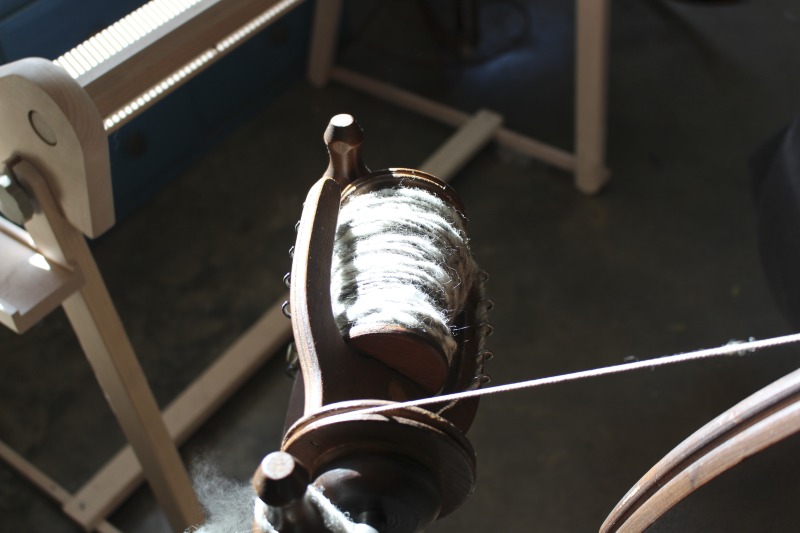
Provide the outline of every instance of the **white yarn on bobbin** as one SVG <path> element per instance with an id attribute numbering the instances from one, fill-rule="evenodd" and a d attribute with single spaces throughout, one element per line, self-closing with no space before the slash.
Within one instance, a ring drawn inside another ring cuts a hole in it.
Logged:
<path id="1" fill-rule="evenodd" d="M 476 270 L 468 245 L 463 216 L 454 208 L 434 194 L 420 188 L 397 186 L 354 195 L 346 199 L 340 210 L 333 256 L 331 292 L 334 315 L 341 332 L 346 338 L 353 328 L 376 328 L 395 325 L 432 336 L 450 361 L 458 346 L 451 331 L 454 319 L 464 307 Z"/>

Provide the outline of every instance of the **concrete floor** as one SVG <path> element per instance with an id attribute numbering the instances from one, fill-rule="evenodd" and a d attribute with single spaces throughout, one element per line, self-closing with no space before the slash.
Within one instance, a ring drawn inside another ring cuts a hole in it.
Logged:
<path id="1" fill-rule="evenodd" d="M 753 0 L 716 5 L 666 0 L 615 0 L 613 4 L 609 104 L 609 162 L 613 181 L 600 196 L 588 198 L 573 191 L 569 175 L 491 145 L 481 152 L 453 183 L 466 202 L 475 256 L 492 277 L 488 288 L 496 306 L 491 347 L 497 356 L 488 369 L 496 384 L 618 363 L 628 356 L 646 358 L 723 344 L 732 339 L 763 338 L 790 332 L 767 290 L 758 257 L 746 162 L 750 152 L 792 118 L 800 106 L 800 6 L 793 0 Z M 290 268 L 287 251 L 306 191 L 327 165 L 321 134 L 331 114 L 354 113 L 366 131 L 365 160 L 371 168 L 417 165 L 450 135 L 451 129 L 335 84 L 320 90 L 301 83 L 267 106 L 158 194 L 153 201 L 93 245 L 98 262 L 160 405 L 166 404 L 282 294 L 281 275 Z M 799 366 L 800 349 L 790 347 L 757 354 L 628 374 L 484 399 L 469 437 L 478 453 L 479 479 L 475 494 L 457 512 L 429 528 L 431 532 L 595 530 L 628 488 L 656 461 L 697 428 L 733 404 Z M 470 111 L 485 106 L 505 115 L 507 126 L 565 148 L 572 147 L 572 2 L 519 2 L 487 2 L 483 17 L 507 36 L 525 32 L 521 43 L 498 57 L 460 64 L 429 39 L 414 3 L 353 3 L 351 27 L 358 37 L 347 42 L 341 62 Z M 125 443 L 61 311 L 21 337 L 0 330 L 0 437 L 71 491 L 77 488 Z M 652 528 L 656 531 L 790 531 L 800 523 L 800 458 L 797 437 L 788 439 L 700 489 Z M 291 384 L 278 353 L 181 450 L 188 464 L 214 464 L 223 477 L 246 482 L 263 455 L 277 448 Z M 5 465 L 0 465 L 0 531 L 79 532 L 54 504 Z M 169 530 L 148 489 L 142 488 L 108 520 L 128 533 L 152 533 Z M 501 34 L 486 35 L 479 52 L 489 54 L 506 44 Z M 528 13 L 528 28 L 518 13 L 519 5 Z"/>

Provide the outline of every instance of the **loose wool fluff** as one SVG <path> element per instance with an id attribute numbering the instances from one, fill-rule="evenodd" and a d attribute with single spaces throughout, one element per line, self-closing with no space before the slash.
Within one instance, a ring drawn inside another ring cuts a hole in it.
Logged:
<path id="1" fill-rule="evenodd" d="M 192 478 L 194 488 L 199 500 L 207 515 L 207 522 L 189 529 L 183 533 L 251 533 L 252 529 L 254 501 L 260 501 L 255 496 L 254 490 L 249 484 L 243 483 L 224 477 L 210 460 L 198 459 L 193 462 L 192 469 Z"/>
<path id="2" fill-rule="evenodd" d="M 375 328 L 387 325 L 397 325 L 428 334 L 436 340 L 449 360 L 458 348 L 450 330 L 453 320 L 463 308 L 472 284 L 475 268 L 468 245 L 463 217 L 458 211 L 432 193 L 419 188 L 399 186 L 351 196 L 341 206 L 333 255 L 331 291 L 334 315 L 344 337 L 355 327 Z"/>

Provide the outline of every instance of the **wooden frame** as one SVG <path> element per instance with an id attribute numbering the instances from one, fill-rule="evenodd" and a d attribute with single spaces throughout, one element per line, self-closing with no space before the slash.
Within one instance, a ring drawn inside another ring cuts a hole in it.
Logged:
<path id="1" fill-rule="evenodd" d="M 592 193 L 598 192 L 609 178 L 609 170 L 605 167 L 608 57 L 610 17 L 610 0 L 576 0 L 576 43 L 575 78 L 576 87 L 575 116 L 575 185 L 581 192 Z"/>
<path id="2" fill-rule="evenodd" d="M 75 265 L 83 275 L 84 282 L 78 290 L 63 300 L 62 305 L 112 409 L 116 414 L 123 431 L 134 450 L 156 496 L 163 506 L 174 529 L 202 522 L 202 512 L 192 490 L 190 481 L 164 424 L 154 398 L 111 300 L 83 235 L 62 217 L 59 205 L 52 194 L 47 181 L 34 165 L 26 160 L 21 160 L 10 166 L 12 171 L 36 201 L 40 209 L 25 225 L 42 256 L 62 265 Z"/>
<path id="3" fill-rule="evenodd" d="M 54 62 L 69 72 L 85 90 L 103 117 L 106 130 L 111 133 L 226 55 L 249 38 L 301 4 L 305 0 L 170 0 L 152 0 L 139 9 L 58 58 Z"/>
<path id="4" fill-rule="evenodd" d="M 303 0 L 262 1 L 258 0 L 206 0 L 176 14 L 137 36 L 117 51 L 108 42 L 128 26 L 139 29 L 149 15 L 140 13 L 162 2 L 155 0 L 53 62 L 32 58 L 0 67 L 0 112 L 14 119 L 0 124 L 0 158 L 6 158 L 9 170 L 39 208 L 24 230 L 0 219 L 0 276 L 9 282 L 0 297 L 0 322 L 21 334 L 58 306 L 63 307 L 130 443 L 74 494 L 70 494 L 0 441 L 0 457 L 62 504 L 64 512 L 86 529 L 112 533 L 117 531 L 103 519 L 128 497 L 143 479 L 148 479 L 174 530 L 182 530 L 203 518 L 176 447 L 187 439 L 231 394 L 291 336 L 291 326 L 276 303 L 266 313 L 161 413 L 157 406 L 83 235 L 95 237 L 110 229 L 114 221 L 106 136 Z M 485 143 L 500 132 L 501 116 L 484 110 L 471 117 L 465 113 L 445 111 L 460 130 L 422 165 L 445 179 L 452 177 Z M 316 23 L 314 33 L 324 35 L 328 25 Z M 318 6 L 336 7 L 339 2 L 319 2 Z M 131 84 L 131 68 L 140 73 Z"/>
<path id="5" fill-rule="evenodd" d="M 0 296 L 0 320 L 20 333 L 62 304 L 131 445 L 121 451 L 74 496 L 57 489 L 49 493 L 63 504 L 65 512 L 87 529 L 108 530 L 103 520 L 141 482 L 143 471 L 176 530 L 200 521 L 201 515 L 173 441 L 182 442 L 289 336 L 289 323 L 278 316 L 279 306 L 275 306 L 161 415 L 81 233 L 95 238 L 114 225 L 108 157 L 104 128 L 112 131 L 166 94 L 168 89 L 147 97 L 157 86 L 173 89 L 298 2 L 287 0 L 272 3 L 265 12 L 263 2 L 238 2 L 210 0 L 177 13 L 118 50 L 110 50 L 109 39 L 142 24 L 134 18 L 157 1 L 150 4 L 57 60 L 71 75 L 43 60 L 26 60 L 0 68 L 0 104 L 4 115 L 14 118 L 0 129 L 0 154 L 14 157 L 12 171 L 41 208 L 28 225 L 29 234 L 5 222 L 0 237 L 4 260 L 0 272 L 15 290 Z M 452 175 L 499 125 L 500 117 L 484 114 L 426 164 L 443 174 Z M 40 486 L 56 487 L 48 478 L 3 445 L 0 454 Z M 30 257 L 41 256 L 47 268 L 31 264 Z M 467 152 L 460 149 L 465 138 L 471 138 Z M 120 108 L 126 116 L 108 120 Z M 130 78 L 131 68 L 140 74 Z M 208 43 L 216 43 L 210 53 Z"/>
<path id="6" fill-rule="evenodd" d="M 0 248 L 4 260 L 0 264 L 0 279 L 7 280 L 6 288 L 0 297 L 0 323 L 18 333 L 23 333 L 59 306 L 63 300 L 76 291 L 83 283 L 83 277 L 77 269 L 70 269 L 48 260 L 37 251 L 34 244 L 29 241 L 29 235 L 4 219 L 0 217 Z"/>
<path id="7" fill-rule="evenodd" d="M 181 531 L 205 520 L 174 442 L 183 442 L 257 368 L 290 338 L 290 326 L 275 305 L 166 409 L 162 417 L 82 234 L 95 238 L 113 226 L 114 219 L 106 135 L 303 1 L 207 0 L 177 14 L 161 0 L 154 0 L 113 26 L 109 35 L 119 35 L 128 23 L 128 40 L 117 50 L 98 44 L 104 32 L 61 57 L 68 70 L 42 59 L 27 59 L 0 67 L 0 157 L 39 209 L 23 230 L 3 220 L 0 226 L 0 275 L 5 282 L 0 297 L 0 322 L 22 333 L 55 308 L 62 305 L 130 444 L 74 495 L 70 495 L 3 444 L 0 448 L 0 456 L 62 504 L 65 512 L 88 530 L 113 531 L 104 519 L 146 477 L 174 530 Z M 167 21 L 154 22 L 149 13 L 134 19 L 150 8 L 172 12 Z M 146 65 L 134 83 L 130 83 L 130 67 Z M 105 113 L 123 109 L 125 117 L 110 122 Z M 160 88 L 155 97 L 143 91 Z M 131 37 L 134 28 L 142 34 Z M 154 27 L 143 28 L 145 20 Z"/>
<path id="8" fill-rule="evenodd" d="M 749 396 L 703 426 L 668 453 L 635 484 L 613 509 L 600 528 L 601 533 L 643 531 L 679 502 L 716 477 L 751 456 L 800 431 L 800 370 L 795 370 Z"/>
<path id="9" fill-rule="evenodd" d="M 574 185 L 580 191 L 587 194 L 597 194 L 609 180 L 609 172 L 605 165 L 606 135 L 606 99 L 610 0 L 576 0 L 576 50 L 575 73 L 576 81 L 574 154 L 503 128 L 495 131 L 495 139 L 505 146 L 574 174 Z M 342 0 L 333 0 L 316 3 L 308 73 L 310 83 L 320 87 L 333 80 L 448 124 L 458 126 L 468 119 L 469 115 L 453 108 L 335 65 L 335 53 L 341 14 Z"/>
<path id="10" fill-rule="evenodd" d="M 282 315 L 281 304 L 277 303 L 270 308 L 172 402 L 163 410 L 163 418 L 168 432 L 176 445 L 180 446 L 259 368 L 291 339 L 291 323 Z M 130 444 L 122 449 L 110 460 L 63 505 L 64 513 L 88 529 L 95 527 L 132 493 L 144 479 L 142 468 Z"/>
<path id="11" fill-rule="evenodd" d="M 55 500 L 63 505 L 69 502 L 74 496 L 56 482 L 44 474 L 33 465 L 27 461 L 4 443 L 0 441 L 0 456 L 10 465 L 16 470 L 28 479 L 41 490 L 49 495 Z M 101 521 L 94 529 L 99 533 L 121 533 L 118 529 L 105 521 Z"/>
<path id="12" fill-rule="evenodd" d="M 0 160 L 14 155 L 25 158 L 46 174 L 52 177 L 49 184 L 69 223 L 89 237 L 98 237 L 114 224 L 114 215 L 110 175 L 110 167 L 106 136 L 97 110 L 87 95 L 66 72 L 41 59 L 27 59 L 0 67 L 0 115 L 4 118 L 0 131 Z"/>

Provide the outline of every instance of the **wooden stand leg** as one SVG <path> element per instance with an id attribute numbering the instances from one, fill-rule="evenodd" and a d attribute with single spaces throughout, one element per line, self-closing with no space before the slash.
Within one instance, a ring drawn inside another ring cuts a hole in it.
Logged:
<path id="1" fill-rule="evenodd" d="M 461 126 L 454 135 L 433 154 L 420 165 L 419 169 L 429 173 L 446 182 L 450 181 L 458 171 L 476 155 L 488 142 L 492 140 L 503 121 L 503 117 L 489 110 L 479 110 L 472 118 Z"/>
<path id="2" fill-rule="evenodd" d="M 63 504 L 71 500 L 73 496 L 69 492 L 30 463 L 3 442 L 0 441 L 0 457 L 16 470 L 19 474 L 23 476 L 56 501 Z M 99 533 L 123 533 L 106 521 L 102 520 L 93 529 Z"/>
<path id="3" fill-rule="evenodd" d="M 157 405 L 83 235 L 63 218 L 44 177 L 29 163 L 22 161 L 14 165 L 13 172 L 38 201 L 41 210 L 25 225 L 43 255 L 60 263 L 76 265 L 84 275 L 85 281 L 84 287 L 64 301 L 63 306 L 102 389 L 138 459 L 157 500 L 163 508 L 174 531 L 180 531 L 204 521 L 204 517 L 181 459 L 164 423 Z"/>
<path id="4" fill-rule="evenodd" d="M 564 151 L 502 128 L 496 130 L 495 137 L 501 143 L 574 174 L 574 182 L 577 189 L 588 194 L 596 194 L 610 178 L 605 163 L 606 139 L 606 115 L 608 46 L 610 19 L 610 0 L 576 0 L 576 59 L 575 142 L 574 156 Z M 335 51 L 342 4 L 341 0 L 316 2 L 308 72 L 309 81 L 320 88 L 332 79 L 453 125 L 460 125 L 468 120 L 467 114 L 350 71 L 335 65 Z"/>
<path id="5" fill-rule="evenodd" d="M 314 86 L 321 87 L 326 85 L 329 80 L 335 57 L 339 25 L 341 16 L 342 0 L 323 0 L 315 3 L 311 45 L 309 54 L 308 79 Z"/>
<path id="6" fill-rule="evenodd" d="M 288 293 L 274 305 L 164 410 L 163 419 L 172 438 L 179 446 L 270 357 L 291 339 L 291 323 L 282 313 L 282 302 L 288 299 Z M 137 462 L 131 447 L 127 446 L 94 475 L 63 507 L 64 512 L 77 522 L 87 528 L 98 523 L 130 495 L 142 480 L 142 468 Z"/>
<path id="7" fill-rule="evenodd" d="M 576 0 L 576 72 L 575 147 L 576 159 L 575 182 L 576 188 L 585 193 L 592 194 L 598 192 L 607 181 L 609 173 L 605 165 L 606 133 L 606 115 L 608 44 L 610 5 L 609 0 Z"/>

